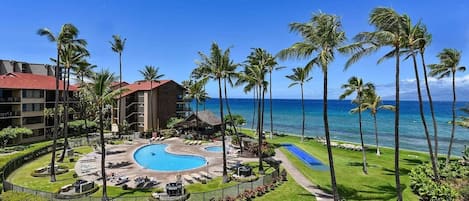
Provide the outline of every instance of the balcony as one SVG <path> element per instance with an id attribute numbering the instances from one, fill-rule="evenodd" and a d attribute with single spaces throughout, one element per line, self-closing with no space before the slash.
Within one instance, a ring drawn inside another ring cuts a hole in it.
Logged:
<path id="1" fill-rule="evenodd" d="M 21 113 L 18 111 L 12 111 L 8 112 L 0 112 L 0 119 L 13 118 L 17 118 L 21 116 Z"/>
<path id="2" fill-rule="evenodd" d="M 0 103 L 9 103 L 16 102 L 20 102 L 21 99 L 18 97 L 0 97 Z"/>
<path id="3" fill-rule="evenodd" d="M 43 116 L 44 114 L 44 112 L 42 111 L 26 111 L 28 112 L 23 111 L 23 117 L 30 117 L 39 116 Z"/>
<path id="4" fill-rule="evenodd" d="M 191 111 L 191 107 L 189 106 L 178 106 L 177 108 L 176 106 L 176 111 L 179 112 Z"/>

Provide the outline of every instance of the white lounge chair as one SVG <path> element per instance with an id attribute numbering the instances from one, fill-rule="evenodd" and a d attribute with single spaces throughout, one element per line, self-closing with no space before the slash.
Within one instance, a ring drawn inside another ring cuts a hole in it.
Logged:
<path id="1" fill-rule="evenodd" d="M 192 177 L 191 177 L 188 175 L 183 175 L 184 180 L 185 180 L 190 183 L 194 182 L 193 181 Z"/>
<path id="2" fill-rule="evenodd" d="M 211 179 L 210 175 L 206 172 L 204 171 L 200 171 L 199 174 L 204 177 L 210 179 Z"/>
<path id="3" fill-rule="evenodd" d="M 200 180 L 201 176 L 200 175 L 196 173 L 192 173 L 191 176 L 193 178 L 197 180 Z"/>

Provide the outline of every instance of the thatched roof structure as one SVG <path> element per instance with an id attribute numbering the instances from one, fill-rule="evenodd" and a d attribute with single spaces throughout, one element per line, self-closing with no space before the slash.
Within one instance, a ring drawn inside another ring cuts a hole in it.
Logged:
<path id="1" fill-rule="evenodd" d="M 210 111 L 206 110 L 205 111 L 201 111 L 196 114 L 197 113 L 192 114 L 183 121 L 179 123 L 176 124 L 176 127 L 195 127 L 196 125 L 196 119 L 200 120 L 199 121 L 199 126 L 209 126 L 214 127 L 219 126 L 222 124 L 221 119 Z"/>

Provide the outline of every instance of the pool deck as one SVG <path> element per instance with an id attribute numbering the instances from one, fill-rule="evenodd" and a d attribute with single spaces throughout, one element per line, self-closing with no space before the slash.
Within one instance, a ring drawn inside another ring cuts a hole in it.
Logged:
<path id="1" fill-rule="evenodd" d="M 177 176 L 180 175 L 184 178 L 186 174 L 189 178 L 192 173 L 207 172 L 207 165 L 191 170 L 174 172 L 161 172 L 145 168 L 137 164 L 133 157 L 134 152 L 140 147 L 150 144 L 148 140 L 140 139 L 128 144 L 112 145 L 106 145 L 106 150 L 114 153 L 106 155 L 106 165 L 110 163 L 116 164 L 123 162 L 129 162 L 129 165 L 117 168 L 106 168 L 106 174 L 108 178 L 114 173 L 116 179 L 112 179 L 108 180 L 107 185 L 116 186 L 117 177 L 122 176 L 128 177 L 130 181 L 126 183 L 129 187 L 135 187 L 134 177 L 153 177 L 160 183 L 159 186 L 162 186 L 167 183 L 176 181 Z M 195 155 L 205 157 L 209 164 L 208 169 L 209 174 L 212 178 L 222 176 L 222 152 L 210 152 L 205 150 L 205 147 L 212 146 L 221 146 L 222 142 L 220 141 L 205 143 L 198 145 L 188 145 L 184 144 L 183 140 L 179 138 L 171 138 L 163 141 L 156 141 L 152 144 L 165 144 L 169 145 L 166 149 L 169 153 L 189 155 Z M 96 179 L 100 177 L 101 169 L 101 154 L 93 152 L 80 158 L 75 166 L 75 170 L 78 176 L 83 179 L 94 181 L 99 184 L 103 184 L 101 180 Z M 238 161 L 241 163 L 245 162 L 256 161 L 256 158 L 252 158 L 232 157 L 227 155 L 227 161 L 232 163 Z M 188 180 L 183 179 L 186 184 L 192 184 Z M 194 184 L 200 181 L 192 179 Z"/>

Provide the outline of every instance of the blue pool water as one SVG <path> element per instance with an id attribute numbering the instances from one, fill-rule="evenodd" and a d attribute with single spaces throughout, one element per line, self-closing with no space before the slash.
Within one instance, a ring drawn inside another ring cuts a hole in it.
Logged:
<path id="1" fill-rule="evenodd" d="M 209 146 L 211 147 L 206 147 L 205 150 L 211 152 L 222 152 L 222 147 L 220 146 Z"/>
<path id="2" fill-rule="evenodd" d="M 166 152 L 165 149 L 168 145 L 164 144 L 153 144 L 142 147 L 135 151 L 134 156 L 135 161 L 141 166 L 145 168 L 154 170 L 159 171 L 169 172 L 174 171 L 181 171 L 193 169 L 200 167 L 206 164 L 205 158 L 199 156 L 185 155 L 179 155 Z"/>
<path id="3" fill-rule="evenodd" d="M 305 163 L 313 169 L 322 171 L 324 170 L 328 170 L 328 167 L 318 160 L 311 155 L 304 151 L 300 148 L 292 144 L 282 144 L 283 148 L 284 147 L 294 155 Z"/>

